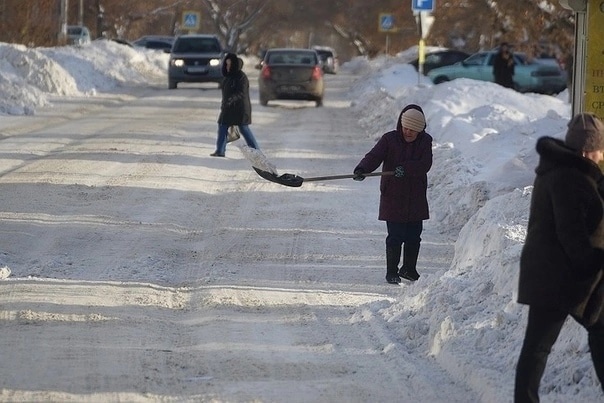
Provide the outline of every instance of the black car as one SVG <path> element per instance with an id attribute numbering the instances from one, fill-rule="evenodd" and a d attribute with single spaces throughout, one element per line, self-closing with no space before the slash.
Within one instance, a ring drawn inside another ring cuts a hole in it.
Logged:
<path id="1" fill-rule="evenodd" d="M 463 60 L 464 60 L 471 55 L 462 51 L 448 49 L 450 50 L 443 50 L 430 52 L 425 55 L 425 60 L 423 66 L 423 75 L 427 74 L 431 70 L 435 68 L 451 65 Z M 419 64 L 417 58 L 410 63 L 419 71 Z"/>
<path id="2" fill-rule="evenodd" d="M 212 82 L 221 85 L 223 80 L 221 63 L 224 56 L 225 52 L 217 36 L 208 34 L 190 34 L 188 35 L 182 35 L 177 37 L 171 50 L 168 68 L 168 85 L 169 89 L 176 89 L 179 82 L 196 83 L 203 83 Z"/>
<path id="3" fill-rule="evenodd" d="M 162 50 L 166 52 L 169 52 L 174 42 L 174 37 L 170 36 L 152 35 L 148 35 L 140 38 L 133 42 L 133 46 L 142 47 L 149 49 L 155 49 Z"/>

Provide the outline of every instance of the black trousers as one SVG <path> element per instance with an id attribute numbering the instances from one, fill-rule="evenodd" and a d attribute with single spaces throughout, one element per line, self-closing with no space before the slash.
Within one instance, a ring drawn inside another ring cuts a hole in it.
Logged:
<path id="1" fill-rule="evenodd" d="M 403 223 L 390 222 L 386 222 L 388 234 L 386 238 L 386 247 L 400 247 L 403 243 L 414 244 L 420 244 L 421 240 L 421 234 L 423 230 L 423 221 Z"/>
<path id="2" fill-rule="evenodd" d="M 529 306 L 528 321 L 524 340 L 516 370 L 514 397 L 514 403 L 539 402 L 538 390 L 547 362 L 551 349 L 558 337 L 568 315 L 568 313 L 554 309 L 535 306 Z M 588 330 L 588 339 L 592 359 L 596 373 L 604 392 L 604 315 L 601 315 L 598 321 L 590 327 L 586 327 L 580 318 L 572 317 Z"/>

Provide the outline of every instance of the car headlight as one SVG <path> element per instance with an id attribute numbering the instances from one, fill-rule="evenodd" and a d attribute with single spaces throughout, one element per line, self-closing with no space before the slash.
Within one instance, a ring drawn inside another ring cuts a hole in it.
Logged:
<path id="1" fill-rule="evenodd" d="M 220 65 L 220 59 L 212 59 L 209 61 L 209 65 L 212 66 L 216 66 Z"/>
<path id="2" fill-rule="evenodd" d="M 172 61 L 171 59 L 171 64 L 176 67 L 180 67 L 184 66 L 184 60 L 182 59 L 173 59 Z"/>

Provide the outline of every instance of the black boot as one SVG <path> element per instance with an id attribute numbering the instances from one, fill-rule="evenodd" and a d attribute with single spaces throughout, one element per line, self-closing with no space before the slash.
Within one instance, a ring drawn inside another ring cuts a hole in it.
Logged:
<path id="1" fill-rule="evenodd" d="M 400 261 L 401 253 L 401 246 L 387 246 L 386 249 L 387 271 L 386 278 L 387 282 L 393 284 L 398 284 L 401 280 L 398 274 L 398 265 Z"/>
<path id="2" fill-rule="evenodd" d="M 401 277 L 407 280 L 413 281 L 417 281 L 420 276 L 416 269 L 420 246 L 420 242 L 411 244 L 405 242 L 404 246 L 403 257 L 403 265 L 400 270 L 398 274 Z"/>

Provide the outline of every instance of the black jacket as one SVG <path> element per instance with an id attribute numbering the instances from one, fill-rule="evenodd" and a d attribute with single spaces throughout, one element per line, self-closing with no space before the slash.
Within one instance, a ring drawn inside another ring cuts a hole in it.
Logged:
<path id="1" fill-rule="evenodd" d="M 518 302 L 531 305 L 554 308 L 583 317 L 587 300 L 602 275 L 604 264 L 604 250 L 600 249 L 604 235 L 601 231 L 604 212 L 602 197 L 598 190 L 598 184 L 602 182 L 602 173 L 596 164 L 565 145 L 563 141 L 549 137 L 543 137 L 538 140 L 536 148 L 540 158 L 533 187 L 526 240 L 521 254 L 519 282 Z M 600 296 L 599 306 L 604 305 L 604 297 Z"/>
<path id="2" fill-rule="evenodd" d="M 230 125 L 247 125 L 251 124 L 251 104 L 249 94 L 249 82 L 246 74 L 242 71 L 243 61 L 232 53 L 228 53 L 225 57 L 222 66 L 222 73 L 225 78 L 222 85 L 222 96 L 221 109 L 218 121 L 219 124 Z M 231 60 L 231 72 L 226 72 L 226 59 Z"/>
<path id="3" fill-rule="evenodd" d="M 509 55 L 509 59 L 504 58 L 502 54 L 499 52 L 494 56 L 493 67 L 493 72 L 495 83 L 503 86 L 509 88 L 514 88 L 513 78 L 515 71 L 515 66 L 513 56 L 511 51 Z"/>

